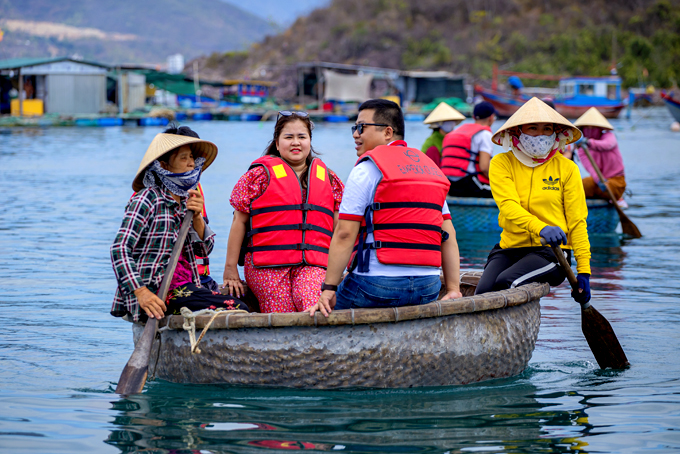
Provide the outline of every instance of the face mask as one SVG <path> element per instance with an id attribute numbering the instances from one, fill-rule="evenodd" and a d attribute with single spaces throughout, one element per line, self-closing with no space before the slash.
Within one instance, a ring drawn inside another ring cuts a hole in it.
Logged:
<path id="1" fill-rule="evenodd" d="M 446 121 L 441 124 L 440 128 L 443 132 L 447 133 L 451 132 L 454 128 L 455 126 L 455 122 L 453 121 Z"/>
<path id="2" fill-rule="evenodd" d="M 519 141 L 522 146 L 523 151 L 528 155 L 535 158 L 542 158 L 548 155 L 552 150 L 555 144 L 556 134 L 554 133 L 549 136 L 544 135 L 536 136 L 532 136 L 521 133 L 519 139 Z"/>
<path id="3" fill-rule="evenodd" d="M 151 187 L 156 185 L 156 181 L 154 175 L 159 178 L 163 185 L 174 194 L 183 197 L 188 197 L 188 189 L 192 189 L 198 184 L 204 163 L 206 158 L 200 157 L 195 159 L 195 168 L 187 172 L 181 173 L 172 173 L 161 166 L 158 160 L 154 161 L 147 170 L 143 182 L 146 187 Z"/>

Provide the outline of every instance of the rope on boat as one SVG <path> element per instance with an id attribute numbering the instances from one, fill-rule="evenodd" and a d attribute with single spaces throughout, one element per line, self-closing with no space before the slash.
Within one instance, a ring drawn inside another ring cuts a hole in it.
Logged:
<path id="1" fill-rule="evenodd" d="M 205 309 L 194 312 L 183 306 L 180 310 L 181 314 L 184 318 L 183 330 L 189 331 L 189 335 L 191 347 L 191 354 L 196 353 L 200 355 L 201 351 L 198 347 L 198 345 L 218 315 L 226 310 L 219 308 L 215 310 Z M 213 314 L 210 320 L 205 326 L 198 339 L 195 336 L 195 321 L 196 317 L 205 314 Z M 227 318 L 234 312 L 248 312 L 241 310 L 230 310 Z"/>

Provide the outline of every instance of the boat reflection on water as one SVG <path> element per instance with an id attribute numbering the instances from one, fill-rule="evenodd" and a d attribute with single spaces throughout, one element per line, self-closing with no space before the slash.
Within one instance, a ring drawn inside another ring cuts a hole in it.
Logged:
<path id="1" fill-rule="evenodd" d="M 150 383 L 145 393 L 113 402 L 111 407 L 118 413 L 113 422 L 116 427 L 105 441 L 125 452 L 142 450 L 172 452 L 260 452 L 264 449 L 360 452 L 402 452 L 406 453 L 455 451 L 544 452 L 586 452 L 587 444 L 584 439 L 591 430 L 582 397 L 568 391 L 557 399 L 554 393 L 545 396 L 527 380 L 532 373 L 530 369 L 520 378 L 493 381 L 491 385 L 479 385 L 411 390 L 338 391 L 310 391 L 214 386 L 186 386 L 160 382 Z"/>
<path id="2" fill-rule="evenodd" d="M 622 292 L 624 279 L 621 272 L 623 268 L 627 254 L 622 247 L 625 241 L 619 234 L 607 235 L 590 235 L 591 251 L 591 258 L 592 278 L 591 285 L 598 291 L 598 297 L 602 296 L 601 292 Z"/>

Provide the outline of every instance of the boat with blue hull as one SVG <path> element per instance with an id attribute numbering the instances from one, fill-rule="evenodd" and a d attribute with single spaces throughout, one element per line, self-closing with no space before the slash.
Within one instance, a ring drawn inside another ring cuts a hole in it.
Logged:
<path id="1" fill-rule="evenodd" d="M 447 197 L 447 202 L 457 232 L 502 232 L 498 222 L 499 210 L 494 200 L 490 198 Z M 589 234 L 614 234 L 619 223 L 619 217 L 615 208 L 607 201 L 599 199 L 587 199 L 588 213 L 587 221 Z"/>
<path id="2" fill-rule="evenodd" d="M 670 94 L 662 93 L 661 96 L 669 110 L 672 115 L 676 121 L 680 122 L 680 99 L 674 98 L 672 93 Z"/>
<path id="3" fill-rule="evenodd" d="M 568 77 L 560 78 L 558 95 L 553 99 L 556 111 L 567 118 L 578 118 L 592 107 L 596 107 L 606 118 L 617 118 L 624 106 L 621 94 L 621 78 L 617 76 L 608 77 Z M 515 113 L 531 96 L 520 93 L 506 93 L 476 85 L 475 90 L 484 100 L 493 104 L 500 117 L 508 117 Z"/>

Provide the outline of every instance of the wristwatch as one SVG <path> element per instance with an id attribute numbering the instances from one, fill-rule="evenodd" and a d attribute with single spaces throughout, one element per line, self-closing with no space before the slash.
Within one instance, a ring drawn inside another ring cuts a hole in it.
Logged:
<path id="1" fill-rule="evenodd" d="M 321 290 L 323 291 L 327 290 L 334 291 L 336 292 L 338 288 L 338 285 L 336 285 L 326 284 L 324 281 L 321 286 Z"/>

